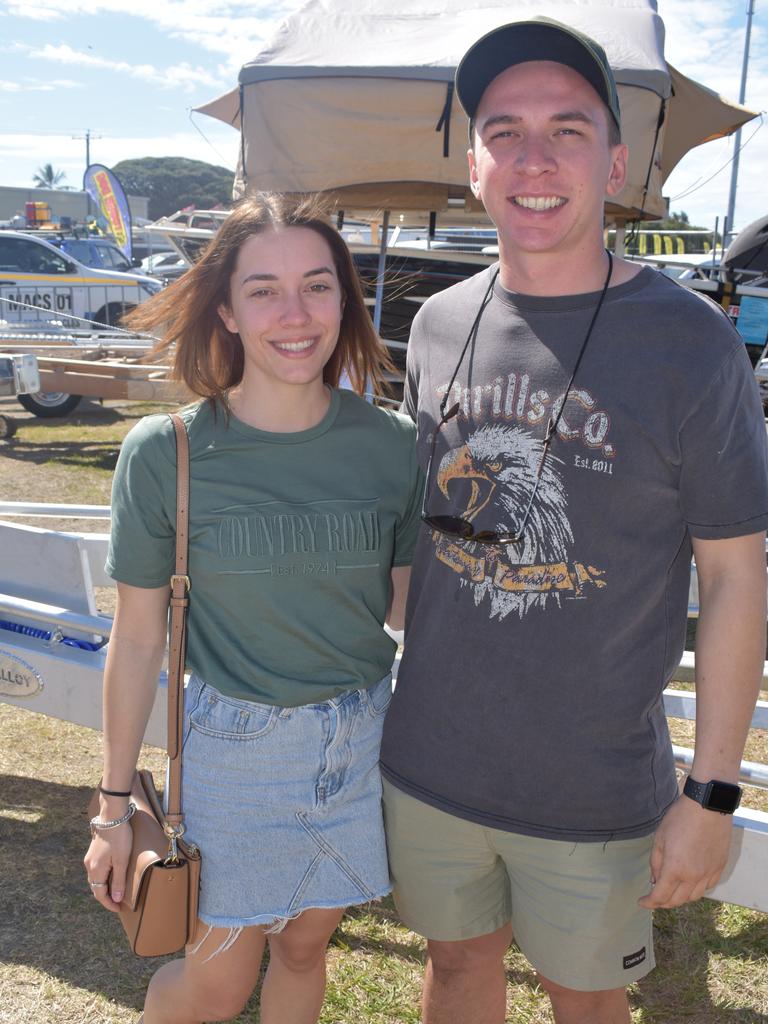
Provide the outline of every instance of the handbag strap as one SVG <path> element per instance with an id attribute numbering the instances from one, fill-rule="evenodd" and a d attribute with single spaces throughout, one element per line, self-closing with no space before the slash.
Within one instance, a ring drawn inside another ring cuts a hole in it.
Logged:
<path id="1" fill-rule="evenodd" d="M 186 640 L 186 615 L 189 601 L 188 596 L 191 585 L 187 572 L 188 550 L 189 471 L 189 440 L 184 422 L 178 414 L 171 414 L 176 438 L 177 463 L 176 512 L 176 540 L 175 571 L 171 577 L 167 705 L 167 750 L 169 765 L 166 820 L 174 827 L 181 825 L 181 739 L 183 724 L 183 692 Z"/>

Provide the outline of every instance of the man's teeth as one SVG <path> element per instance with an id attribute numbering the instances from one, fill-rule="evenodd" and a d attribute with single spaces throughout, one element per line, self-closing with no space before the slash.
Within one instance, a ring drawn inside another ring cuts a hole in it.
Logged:
<path id="1" fill-rule="evenodd" d="M 515 196 L 514 199 L 515 204 L 528 209 L 539 210 L 548 210 L 563 205 L 565 201 L 564 199 L 556 196 L 539 196 L 535 197 L 521 196 Z"/>
<path id="2" fill-rule="evenodd" d="M 310 348 L 314 343 L 314 339 L 309 339 L 297 342 L 275 342 L 276 347 L 282 350 L 298 352 Z"/>

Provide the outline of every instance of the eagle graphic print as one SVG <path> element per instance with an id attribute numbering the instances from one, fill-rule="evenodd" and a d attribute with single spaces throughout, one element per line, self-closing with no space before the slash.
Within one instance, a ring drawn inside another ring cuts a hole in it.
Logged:
<path id="1" fill-rule="evenodd" d="M 456 539 L 433 530 L 432 536 L 437 559 L 461 577 L 461 586 L 470 589 L 476 606 L 486 606 L 491 619 L 502 620 L 514 612 L 521 618 L 534 607 L 560 606 L 565 599 L 585 599 L 590 591 L 607 587 L 602 569 L 574 559 L 575 540 L 568 514 L 568 495 L 563 472 L 564 460 L 552 450 L 548 451 L 521 541 L 516 543 L 491 545 Z M 465 439 L 442 455 L 434 471 L 434 484 L 440 499 L 450 503 L 454 513 L 484 530 L 504 532 L 517 530 L 533 493 L 542 456 L 544 430 L 549 417 L 557 414 L 557 402 L 550 402 L 547 392 L 531 392 L 528 376 L 511 374 L 507 381 L 507 401 L 499 400 L 500 378 L 486 387 L 455 389 L 461 406 L 460 419 L 477 423 L 484 394 L 496 395 L 493 411 L 499 416 L 463 433 Z M 607 414 L 595 410 L 595 399 L 582 389 L 571 393 L 558 426 L 555 442 L 579 440 L 593 450 L 601 448 L 599 460 L 574 454 L 574 467 L 613 469 L 614 446 L 605 442 L 609 424 Z"/>

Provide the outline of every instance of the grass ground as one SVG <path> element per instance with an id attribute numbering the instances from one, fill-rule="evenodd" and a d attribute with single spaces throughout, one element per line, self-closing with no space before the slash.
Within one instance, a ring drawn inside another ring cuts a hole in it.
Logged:
<path id="1" fill-rule="evenodd" d="M 100 773 L 100 736 L 89 730 L 0 703 L 0 1024 L 132 1024 L 138 1017 L 146 984 L 158 962 L 143 961 L 127 953 L 118 921 L 95 905 L 87 889 L 81 862 L 87 843 L 86 804 Z M 768 1020 L 768 915 L 704 900 L 692 907 L 656 913 L 654 930 L 659 968 L 631 991 L 633 1024 L 766 1024 Z M 149 407 L 112 403 L 105 409 L 88 402 L 65 422 L 34 420 L 6 400 L 0 400 L 0 412 L 18 419 L 17 437 L 0 444 L 0 495 L 7 500 L 107 503 L 111 473 L 122 436 Z M 416 1024 L 425 944 L 400 924 L 389 900 L 348 914 L 335 935 L 329 952 L 329 986 L 321 1024 Z M 525 960 L 513 949 L 507 958 L 508 1021 L 517 1024 L 550 1024 L 549 1006 Z M 768 763 L 768 737 L 753 733 L 747 757 Z M 161 753 L 146 747 L 141 763 L 162 772 Z M 690 746 L 692 726 L 684 722 L 675 727 L 675 741 Z M 258 1023 L 256 997 L 237 1024 Z M 753 792 L 749 802 L 768 810 L 766 795 Z"/>

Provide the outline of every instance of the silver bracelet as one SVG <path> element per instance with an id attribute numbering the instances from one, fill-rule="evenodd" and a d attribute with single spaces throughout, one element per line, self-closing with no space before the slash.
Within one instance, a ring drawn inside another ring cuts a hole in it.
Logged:
<path id="1" fill-rule="evenodd" d="M 97 816 L 89 820 L 92 833 L 96 831 L 101 831 L 114 828 L 129 821 L 136 811 L 136 806 L 133 802 L 129 802 L 126 814 L 116 819 L 106 821 L 101 819 Z"/>

